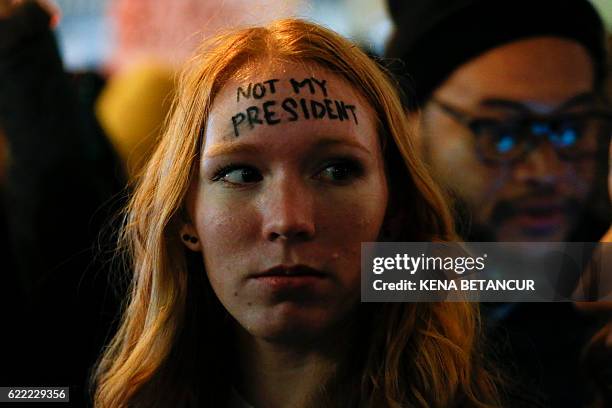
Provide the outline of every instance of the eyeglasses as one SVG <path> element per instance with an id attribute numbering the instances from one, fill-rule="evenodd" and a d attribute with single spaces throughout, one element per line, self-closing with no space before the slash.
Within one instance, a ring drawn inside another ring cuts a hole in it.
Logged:
<path id="1" fill-rule="evenodd" d="M 524 160 L 528 153 L 545 140 L 552 146 L 561 159 L 570 161 L 594 157 L 599 150 L 601 142 L 609 144 L 612 131 L 612 111 L 604 109 L 592 109 L 587 111 L 573 113 L 569 112 L 543 116 L 529 114 L 507 120 L 498 120 L 490 118 L 481 118 L 470 115 L 444 102 L 434 99 L 434 103 L 440 107 L 444 112 L 466 127 L 470 129 L 475 137 L 475 145 L 478 156 L 484 162 L 488 164 L 510 164 Z"/>

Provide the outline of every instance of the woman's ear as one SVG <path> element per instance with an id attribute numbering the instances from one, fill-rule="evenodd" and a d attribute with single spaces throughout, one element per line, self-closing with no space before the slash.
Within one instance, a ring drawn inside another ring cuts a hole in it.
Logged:
<path id="1" fill-rule="evenodd" d="M 184 245 L 189 249 L 195 252 L 201 252 L 201 245 L 200 240 L 198 236 L 197 231 L 193 224 L 189 221 L 185 221 L 187 222 L 183 222 L 179 230 L 180 238 Z"/>
<path id="2" fill-rule="evenodd" d="M 201 252 L 201 242 L 198 235 L 197 230 L 191 216 L 194 213 L 189 211 L 188 204 L 193 202 L 191 199 L 194 193 L 193 189 L 195 184 L 191 182 L 186 198 L 178 213 L 177 221 L 180 226 L 178 230 L 180 236 L 179 238 L 186 247 L 192 251 L 197 252 Z"/>

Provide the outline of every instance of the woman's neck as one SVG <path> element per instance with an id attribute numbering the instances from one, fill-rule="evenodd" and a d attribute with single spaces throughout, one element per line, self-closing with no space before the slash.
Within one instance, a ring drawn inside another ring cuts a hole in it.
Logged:
<path id="1" fill-rule="evenodd" d="M 335 371 L 338 364 L 344 356 L 345 349 L 338 346 L 338 341 L 320 343 L 306 347 L 302 345 L 292 345 L 277 343 L 253 337 L 247 333 L 241 330 L 238 340 L 238 361 L 241 369 L 236 385 L 240 394 L 255 408 L 277 408 L 318 406 L 315 400 L 322 395 L 322 390 L 328 379 Z M 327 338 L 339 339 L 339 336 L 331 336 Z"/>

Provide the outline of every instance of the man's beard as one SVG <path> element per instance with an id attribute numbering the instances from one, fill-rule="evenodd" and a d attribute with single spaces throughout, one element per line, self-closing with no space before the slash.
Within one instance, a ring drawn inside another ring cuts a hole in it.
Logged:
<path id="1" fill-rule="evenodd" d="M 456 225 L 457 232 L 464 240 L 474 242 L 494 242 L 499 240 L 497 231 L 502 224 L 506 222 L 512 222 L 512 219 L 521 213 L 520 204 L 526 200 L 535 199 L 546 199 L 552 197 L 552 190 L 543 188 L 510 200 L 502 200 L 496 203 L 491 211 L 491 215 L 486 223 L 479 222 L 475 216 L 476 209 L 465 200 L 457 193 L 452 191 L 450 193 L 454 218 Z M 563 212 L 571 223 L 569 230 L 571 231 L 564 239 L 565 242 L 571 240 L 579 226 L 587 219 L 584 205 L 581 205 L 580 201 L 574 197 L 570 197 L 563 200 L 561 207 Z"/>

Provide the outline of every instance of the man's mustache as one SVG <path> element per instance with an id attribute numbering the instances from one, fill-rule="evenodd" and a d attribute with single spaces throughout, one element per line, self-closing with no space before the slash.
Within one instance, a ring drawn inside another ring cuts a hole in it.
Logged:
<path id="1" fill-rule="evenodd" d="M 544 212 L 550 209 L 556 210 L 575 217 L 579 216 L 581 209 L 580 201 L 575 197 L 561 197 L 550 189 L 540 189 L 542 190 L 533 191 L 514 198 L 500 201 L 495 204 L 492 210 L 490 221 L 495 225 L 519 215 L 528 212 L 534 216 L 538 216 L 538 212 Z"/>

